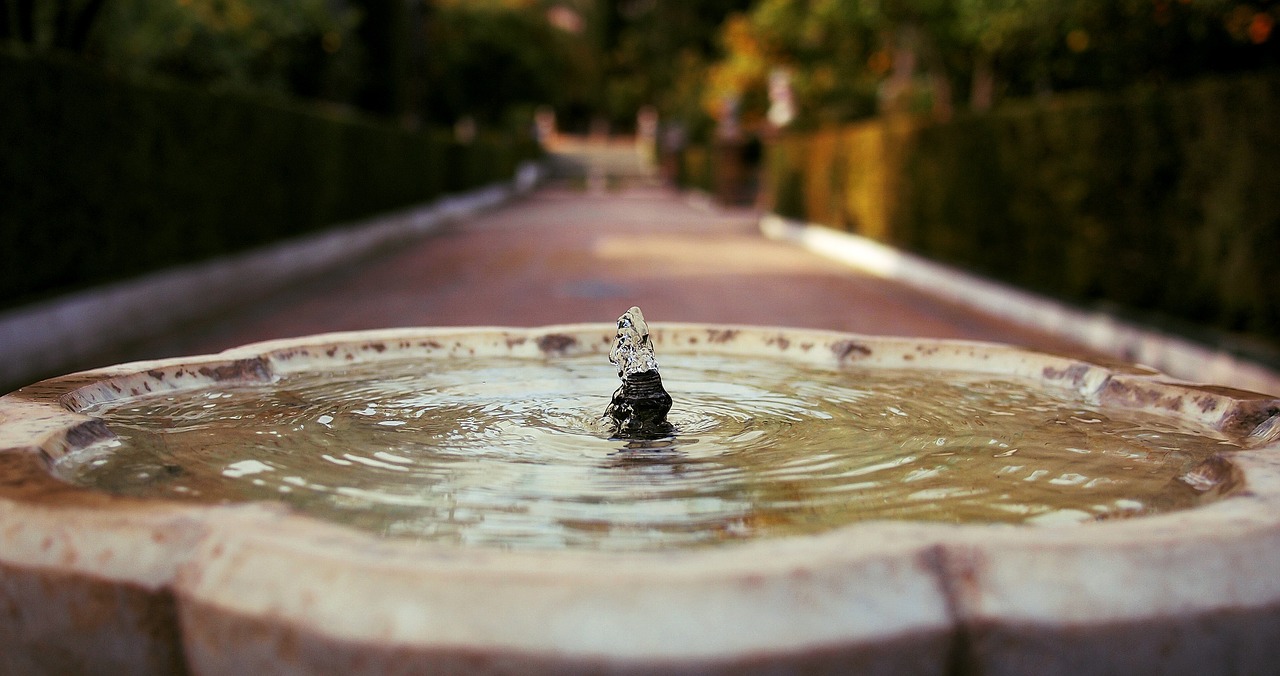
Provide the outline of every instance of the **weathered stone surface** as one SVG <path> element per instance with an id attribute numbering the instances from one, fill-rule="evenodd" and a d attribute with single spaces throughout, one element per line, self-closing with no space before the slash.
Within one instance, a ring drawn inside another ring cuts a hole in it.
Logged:
<path id="1" fill-rule="evenodd" d="M 209 506 L 120 498 L 60 483 L 46 472 L 47 462 L 109 434 L 78 410 L 91 403 L 161 388 L 200 388 L 225 380 L 261 380 L 327 365 L 402 357 L 525 356 L 608 354 L 614 326 L 571 325 L 536 329 L 408 329 L 320 336 L 262 343 L 214 356 L 126 365 L 53 379 L 0 399 L 0 646 L 0 673 L 257 673 L 566 672 L 675 670 L 730 673 L 788 671 L 891 673 L 1273 673 L 1280 643 L 1280 449 L 1271 442 L 1223 456 L 1204 476 L 1229 496 L 1184 512 L 1058 527 L 867 523 L 825 533 L 711 549 L 660 553 L 504 552 L 389 540 L 304 518 L 275 505 Z M 1178 418 L 1242 441 L 1277 403 L 1267 397 L 1171 382 L 1161 376 L 981 343 L 878 338 L 833 332 L 668 324 L 651 332 L 663 354 L 706 352 L 776 356 L 826 367 L 958 368 L 1028 378 L 1085 400 Z"/>

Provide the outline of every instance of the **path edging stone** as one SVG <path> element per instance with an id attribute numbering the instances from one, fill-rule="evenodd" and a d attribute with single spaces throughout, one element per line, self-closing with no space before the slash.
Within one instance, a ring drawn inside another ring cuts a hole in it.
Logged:
<path id="1" fill-rule="evenodd" d="M 542 163 L 526 162 L 519 167 L 513 179 L 445 197 L 422 205 L 337 226 L 321 232 L 206 261 L 169 268 L 124 281 L 80 291 L 0 313 L 0 386 L 19 384 L 81 366 L 100 355 L 305 280 L 395 244 L 419 237 L 449 222 L 467 218 L 533 190 L 546 176 Z"/>
<path id="2" fill-rule="evenodd" d="M 970 274 L 864 237 L 818 225 L 786 219 L 775 214 L 764 214 L 759 223 L 762 234 L 772 239 L 791 243 L 874 276 L 894 280 L 933 295 L 1021 325 L 1063 337 L 1101 353 L 1129 362 L 1140 363 L 1180 379 L 1197 382 L 1217 383 L 1268 394 L 1280 394 L 1280 374 L 1262 365 L 1227 352 L 1129 322 L 1100 311 L 1083 311 L 1055 300 Z"/>

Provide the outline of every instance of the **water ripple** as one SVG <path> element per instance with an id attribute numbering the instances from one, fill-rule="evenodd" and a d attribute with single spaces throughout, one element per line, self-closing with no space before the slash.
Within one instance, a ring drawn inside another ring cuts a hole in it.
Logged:
<path id="1" fill-rule="evenodd" d="M 894 519 L 1015 523 L 1110 516 L 1186 506 L 1194 498 L 1174 480 L 1218 448 L 1216 443 L 1152 418 L 1117 418 L 1069 398 L 1050 396 L 1027 384 L 972 374 L 871 370 L 823 371 L 766 359 L 668 356 L 663 361 L 665 382 L 675 402 L 670 419 L 677 431 L 671 438 L 640 442 L 614 440 L 600 417 L 617 382 L 610 364 L 580 359 L 425 362 L 392 361 L 288 378 L 269 386 L 226 388 L 136 399 L 96 411 L 121 438 L 121 446 L 67 458 L 56 470 L 71 481 L 123 494 L 214 501 L 281 500 L 305 512 L 391 536 L 488 546 L 641 549 L 709 544 L 755 537 L 815 532 L 861 520 Z"/>

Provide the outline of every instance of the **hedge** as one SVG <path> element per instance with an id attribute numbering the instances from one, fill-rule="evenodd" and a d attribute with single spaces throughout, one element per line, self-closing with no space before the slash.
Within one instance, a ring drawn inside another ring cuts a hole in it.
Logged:
<path id="1" fill-rule="evenodd" d="M 1273 72 L 1173 86 L 1139 88 L 1121 95 L 1080 95 L 1024 104 L 941 124 L 894 118 L 780 139 L 767 148 L 766 187 L 776 212 L 856 232 L 949 263 L 1083 305 L 1101 302 L 1174 326 L 1205 325 L 1280 343 L 1280 174 L 1275 168 L 1280 146 L 1280 75 Z"/>
<path id="2" fill-rule="evenodd" d="M 415 132 L 354 117 L 322 114 L 312 108 L 212 93 L 184 86 L 129 82 L 76 62 L 0 52 L 0 164 L 0 307 L 244 249 L 513 176 L 516 163 L 537 154 L 532 142 L 484 136 L 463 147 L 444 130 Z"/>

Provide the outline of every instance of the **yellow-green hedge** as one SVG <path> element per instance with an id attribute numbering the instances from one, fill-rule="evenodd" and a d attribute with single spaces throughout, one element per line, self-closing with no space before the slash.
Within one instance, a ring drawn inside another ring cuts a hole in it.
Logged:
<path id="1" fill-rule="evenodd" d="M 883 120 L 778 140 L 768 148 L 767 187 L 775 209 L 783 214 L 856 232 L 921 254 L 1075 302 L 1107 301 L 1135 311 L 1280 339 L 1280 170 L 1280 72 L 1137 90 L 1121 96 L 1081 95 L 1012 107 L 989 114 L 966 116 L 944 124 Z"/>

